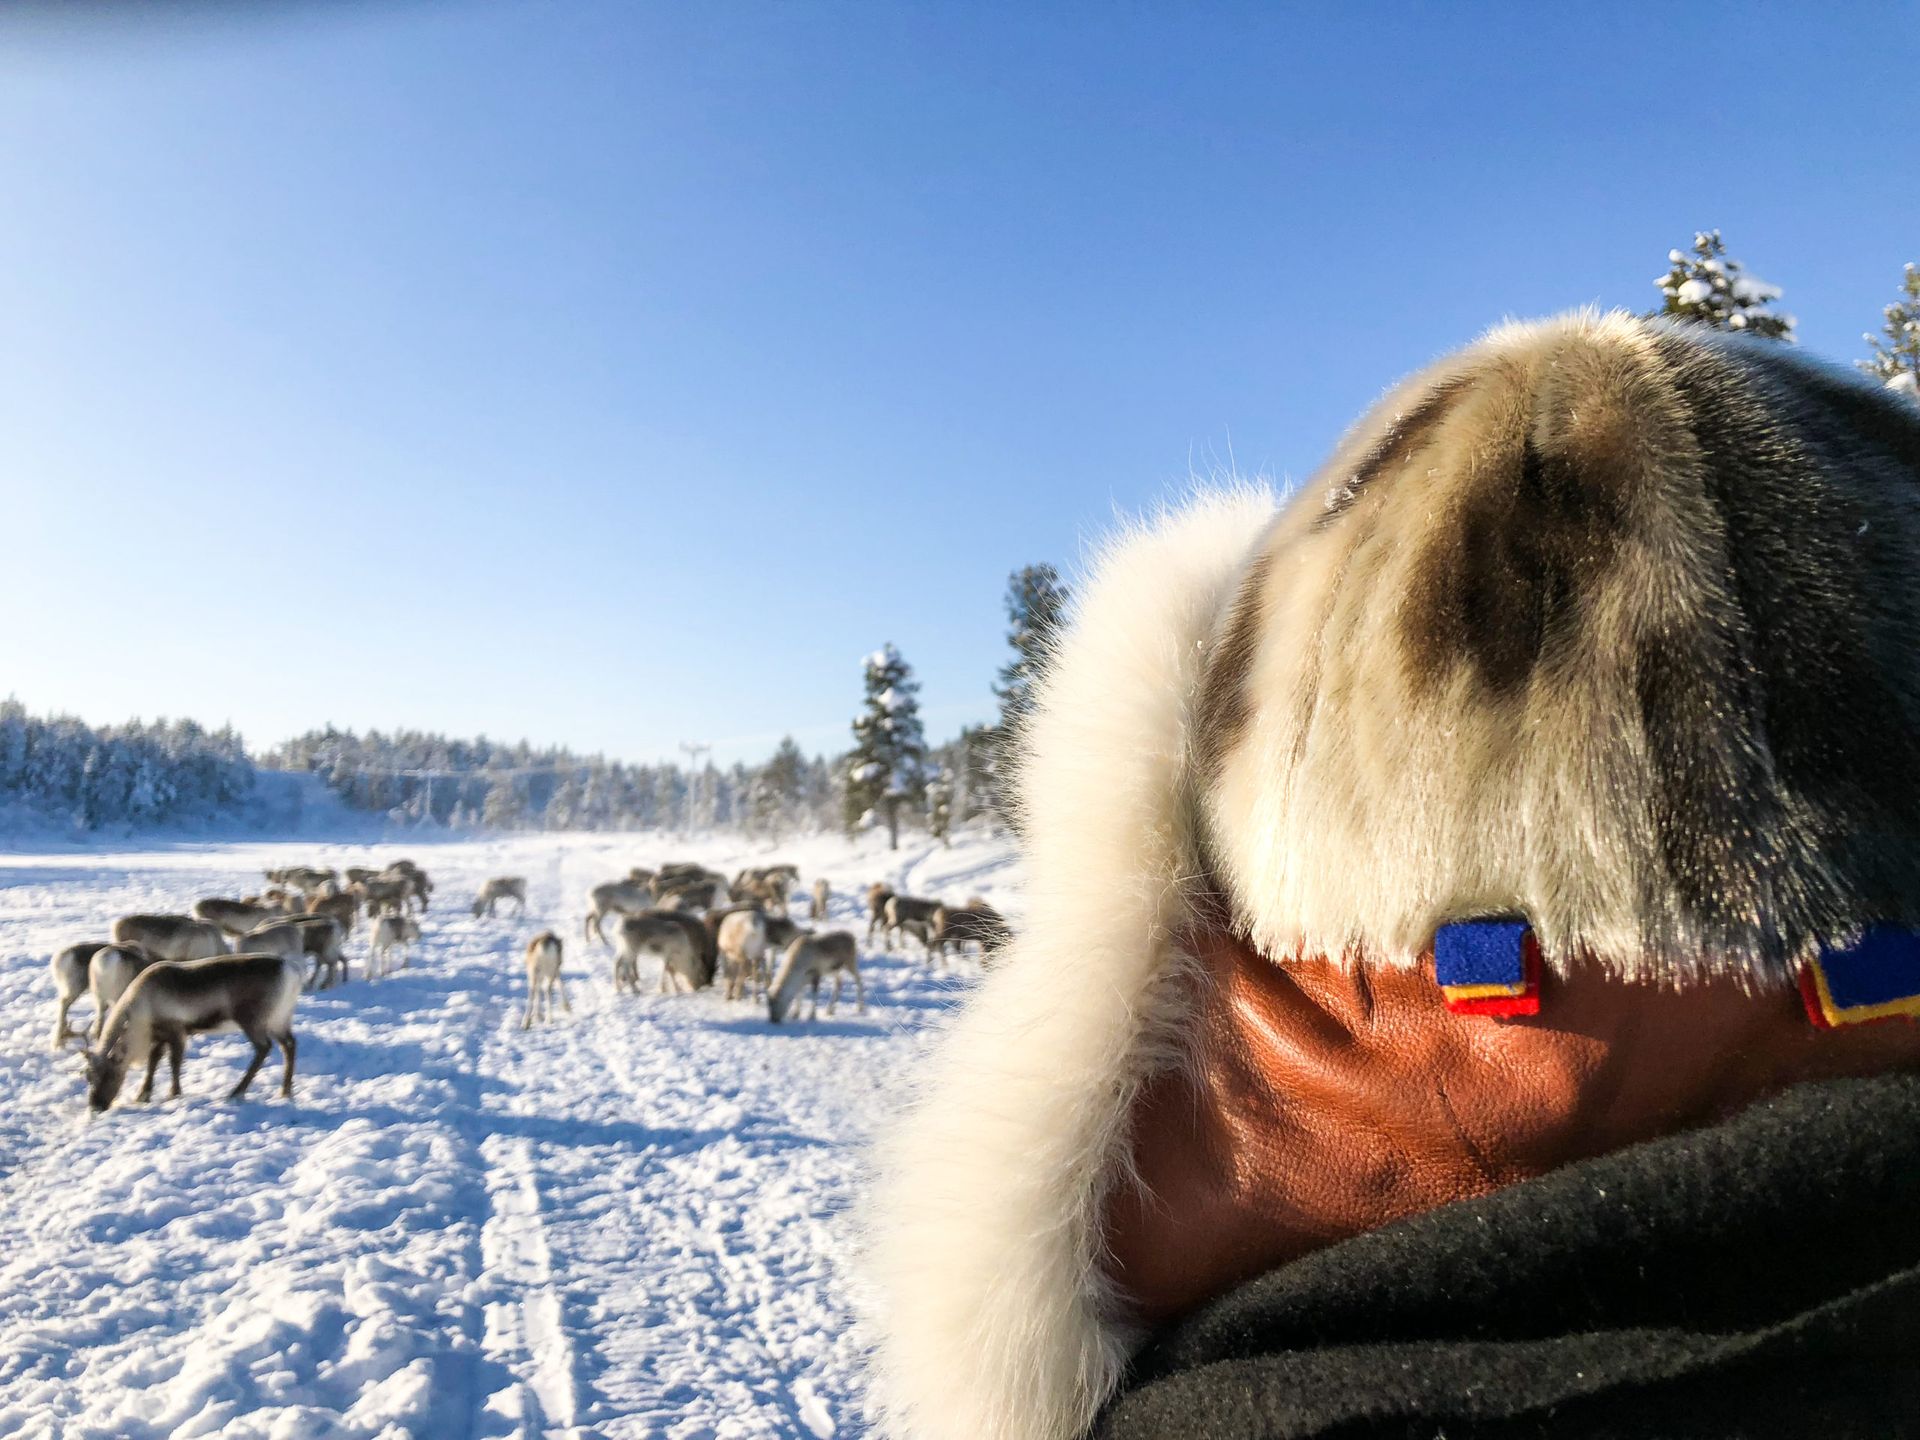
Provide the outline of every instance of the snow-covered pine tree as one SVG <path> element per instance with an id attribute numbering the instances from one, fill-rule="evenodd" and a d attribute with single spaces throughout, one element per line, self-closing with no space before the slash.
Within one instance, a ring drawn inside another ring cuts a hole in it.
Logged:
<path id="1" fill-rule="evenodd" d="M 1669 251 L 1670 271 L 1654 282 L 1664 295 L 1663 306 L 1650 314 L 1727 330 L 1792 341 L 1795 322 L 1792 316 L 1767 309 L 1783 292 L 1744 271 L 1740 263 L 1727 256 L 1719 230 L 1696 232 L 1691 252 Z"/>
<path id="2" fill-rule="evenodd" d="M 866 658 L 864 670 L 865 702 L 863 711 L 852 723 L 855 746 L 848 759 L 844 814 L 848 831 L 856 830 L 873 815 L 885 819 L 892 848 L 897 849 L 901 806 L 918 806 L 924 798 L 926 746 L 917 701 L 918 684 L 912 678 L 912 670 L 890 642 Z"/>
<path id="3" fill-rule="evenodd" d="M 490 829 L 517 829 L 523 824 L 525 816 L 525 802 L 515 778 L 509 774 L 494 777 L 486 793 L 481 812 L 481 823 Z"/>
<path id="4" fill-rule="evenodd" d="M 1873 357 L 1857 363 L 1862 370 L 1874 375 L 1890 388 L 1898 390 L 1915 399 L 1920 399 L 1920 268 L 1909 262 L 1904 268 L 1903 299 L 1885 307 L 1882 336 L 1864 335 Z"/>

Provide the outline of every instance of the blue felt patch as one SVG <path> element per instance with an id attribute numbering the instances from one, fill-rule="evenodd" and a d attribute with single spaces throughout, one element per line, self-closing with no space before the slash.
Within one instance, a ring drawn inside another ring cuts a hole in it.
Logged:
<path id="1" fill-rule="evenodd" d="M 1920 935 L 1898 926 L 1878 923 L 1868 926 L 1859 942 L 1848 949 L 1821 948 L 1820 968 L 1834 1005 L 1842 1010 L 1881 1005 L 1920 995 Z"/>
<path id="2" fill-rule="evenodd" d="M 1525 982 L 1524 942 L 1531 926 L 1522 919 L 1492 919 L 1461 922 L 1441 926 L 1435 934 L 1434 949 L 1437 982 L 1444 987 L 1492 985 L 1519 986 Z"/>

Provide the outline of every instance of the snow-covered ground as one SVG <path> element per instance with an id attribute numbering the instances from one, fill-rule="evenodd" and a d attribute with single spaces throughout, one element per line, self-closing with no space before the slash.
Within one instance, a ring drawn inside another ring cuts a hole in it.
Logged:
<path id="1" fill-rule="evenodd" d="M 820 837 L 783 845 L 576 834 L 409 846 L 223 844 L 127 853 L 0 854 L 0 1300 L 0 1434 L 55 1437 L 438 1437 L 568 1435 L 618 1437 L 850 1436 L 863 1432 L 846 1223 L 864 1136 L 899 1098 L 922 1031 L 979 973 L 971 960 L 942 975 L 908 954 L 864 956 L 869 1013 L 771 1027 L 763 1007 L 699 995 L 613 997 L 607 949 L 579 942 L 586 889 L 635 865 L 690 857 L 724 870 L 785 858 L 834 884 L 832 923 L 865 931 L 861 890 L 872 879 L 955 900 L 980 892 L 1017 916 L 1016 869 L 1005 841 L 968 836 L 949 848 Z M 410 969 L 301 1000 L 296 1099 L 277 1098 L 277 1055 L 244 1103 L 223 1101 L 248 1052 L 236 1035 L 194 1041 L 180 1100 L 86 1117 L 80 1059 L 51 1053 L 50 953 L 132 911 L 185 910 L 197 897 L 254 891 L 266 866 L 382 863 L 404 852 L 430 871 L 438 893 Z M 521 1032 L 524 941 L 549 924 L 565 936 L 574 1014 Z M 532 903 L 525 918 L 470 919 L 464 901 L 492 874 L 526 875 Z"/>

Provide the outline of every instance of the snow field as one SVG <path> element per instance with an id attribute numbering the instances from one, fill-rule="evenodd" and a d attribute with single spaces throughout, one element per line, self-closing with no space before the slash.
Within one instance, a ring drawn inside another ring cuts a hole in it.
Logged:
<path id="1" fill-rule="evenodd" d="M 585 834 L 415 846 L 211 845 L 141 853 L 0 857 L 0 1082 L 11 1097 L 0 1130 L 0 1434 L 51 1437 L 634 1437 L 852 1436 L 863 1432 L 846 1221 L 864 1138 L 903 1089 L 921 1032 L 978 972 L 968 959 L 942 975 L 913 956 L 862 953 L 870 1012 L 771 1027 L 763 1005 L 653 994 L 612 996 L 609 949 L 581 941 L 586 889 L 635 865 L 689 857 L 724 871 L 786 858 L 835 885 L 830 927 L 866 931 L 862 889 L 873 878 L 956 901 L 980 892 L 1018 912 L 1006 843 L 965 836 L 950 850 L 815 838 L 781 846 Z M 182 1100 L 86 1116 L 78 1048 L 51 1053 L 49 954 L 135 910 L 185 910 L 202 895 L 250 893 L 272 865 L 378 863 L 411 853 L 437 885 L 410 968 L 367 983 L 364 930 L 355 931 L 351 983 L 301 1000 L 296 1100 L 283 1103 L 264 1076 L 243 1103 L 223 1102 L 248 1052 L 239 1036 L 198 1037 L 188 1053 Z M 523 1033 L 525 941 L 549 925 L 563 936 L 574 1014 Z M 464 904 L 492 874 L 528 877 L 528 915 L 474 920 Z"/>

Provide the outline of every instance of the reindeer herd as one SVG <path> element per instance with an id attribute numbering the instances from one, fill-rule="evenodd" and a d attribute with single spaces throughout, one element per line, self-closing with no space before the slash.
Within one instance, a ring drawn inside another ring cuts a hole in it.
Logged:
<path id="1" fill-rule="evenodd" d="M 236 1029 L 253 1043 L 253 1058 L 228 1098 L 244 1096 L 276 1044 L 283 1055 L 282 1096 L 291 1098 L 297 1048 L 291 1021 L 299 994 L 348 981 L 347 939 L 363 922 L 368 933 L 364 977 L 371 982 L 407 964 L 433 893 L 431 879 L 409 859 L 380 869 L 292 866 L 266 872 L 269 888 L 241 899 L 205 897 L 187 914 L 135 914 L 115 921 L 109 940 L 73 944 L 51 958 L 57 1007 L 52 1046 L 59 1051 L 75 1036 L 68 1017 L 79 996 L 91 995 L 94 1014 L 85 1042 L 89 1107 L 99 1113 L 116 1102 L 130 1067 L 144 1059 L 147 1068 L 138 1100 L 150 1101 L 160 1060 L 168 1058 L 175 1097 L 188 1035 Z M 813 931 L 789 913 L 799 868 L 787 863 L 743 870 L 731 879 L 695 863 L 676 862 L 592 887 L 583 939 L 608 945 L 604 922 L 618 917 L 611 976 L 615 994 L 640 992 L 640 959 L 658 962 L 661 995 L 721 986 L 727 1000 L 765 1001 L 771 1023 L 784 1022 L 805 995 L 817 1017 L 821 983 L 831 981 L 828 1014 L 835 1013 L 844 980 L 852 980 L 857 1010 L 865 1010 L 858 946 L 851 931 Z M 932 962 L 973 944 L 987 963 L 1011 935 L 1004 918 L 978 897 L 960 906 L 897 893 L 879 883 L 867 889 L 868 936 L 892 945 L 912 935 Z M 563 971 L 564 941 L 550 929 L 530 939 L 524 954 L 528 987 L 522 1029 L 551 1018 L 554 1000 L 571 1013 Z M 526 881 L 518 876 L 488 879 L 470 906 L 474 918 L 493 917 L 504 902 L 526 913 Z M 808 891 L 808 920 L 825 920 L 834 892 L 823 878 Z"/>
<path id="2" fill-rule="evenodd" d="M 853 982 L 857 1010 L 865 1009 L 856 938 L 848 931 L 814 932 L 792 918 L 790 900 L 799 870 L 789 863 L 744 870 L 731 879 L 695 863 L 675 862 L 653 870 L 639 868 L 590 890 L 582 938 L 606 944 L 605 921 L 619 916 L 619 937 L 612 970 L 616 993 L 639 990 L 639 959 L 645 955 L 660 964 L 659 993 L 678 993 L 721 983 L 726 1000 L 765 1000 L 772 1024 L 785 1020 L 803 993 L 811 997 L 810 1019 L 818 1013 L 820 983 L 832 980 L 828 1011 L 834 1014 L 844 980 Z M 944 963 L 950 951 L 973 943 L 988 960 L 1011 934 L 1003 918 L 978 897 L 960 906 L 897 894 L 879 883 L 868 889 L 869 940 L 883 929 L 889 943 L 909 934 L 919 939 L 927 955 Z M 826 919 L 832 892 L 826 879 L 817 879 L 809 892 L 808 919 Z"/>

